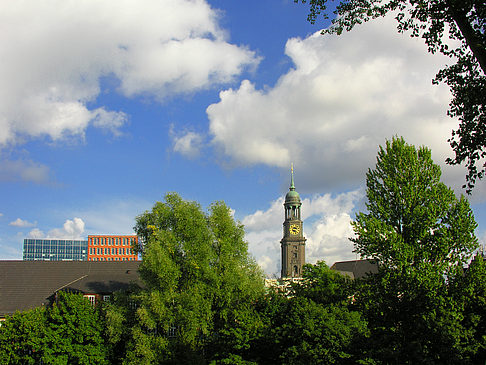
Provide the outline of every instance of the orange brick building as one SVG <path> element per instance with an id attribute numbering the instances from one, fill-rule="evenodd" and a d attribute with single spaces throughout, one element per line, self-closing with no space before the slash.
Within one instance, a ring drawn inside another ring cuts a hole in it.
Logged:
<path id="1" fill-rule="evenodd" d="M 135 235 L 88 235 L 88 261 L 137 261 L 138 257 L 133 251 L 132 247 L 136 246 L 138 243 L 138 237 Z"/>

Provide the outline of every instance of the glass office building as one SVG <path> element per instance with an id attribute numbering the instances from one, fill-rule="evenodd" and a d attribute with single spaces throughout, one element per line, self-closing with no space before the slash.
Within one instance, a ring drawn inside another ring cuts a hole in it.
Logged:
<path id="1" fill-rule="evenodd" d="M 88 241 L 82 240 L 43 239 L 24 239 L 23 260 L 35 260 L 58 261 L 86 261 L 88 257 Z"/>

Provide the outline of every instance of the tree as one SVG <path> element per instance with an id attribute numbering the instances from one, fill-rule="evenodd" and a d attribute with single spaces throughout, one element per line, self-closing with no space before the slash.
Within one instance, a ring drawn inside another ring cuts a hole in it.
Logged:
<path id="1" fill-rule="evenodd" d="M 385 363 L 443 363 L 460 363 L 464 334 L 459 331 L 461 314 L 448 292 L 448 282 L 462 273 L 462 269 L 478 246 L 474 233 L 476 226 L 472 212 L 466 199 L 462 196 L 458 200 L 452 190 L 440 182 L 441 168 L 433 163 L 430 150 L 424 147 L 416 148 L 405 143 L 404 138 L 393 138 L 384 148 L 380 146 L 375 169 L 369 169 L 366 177 L 367 195 L 366 213 L 358 213 L 352 224 L 356 237 L 351 239 L 354 243 L 355 251 L 365 258 L 379 260 L 379 273 L 366 280 L 356 298 L 371 325 L 371 346 L 376 349 L 375 356 Z"/>
<path id="2" fill-rule="evenodd" d="M 294 297 L 285 302 L 286 306 L 280 309 L 275 325 L 269 331 L 269 337 L 274 340 L 273 346 L 279 349 L 278 358 L 266 363 L 273 364 L 277 363 L 282 364 L 352 364 L 357 362 L 353 357 L 353 349 L 354 339 L 366 332 L 366 324 L 358 312 L 349 311 L 346 307 L 338 304 L 322 305 L 304 297 Z"/>
<path id="3" fill-rule="evenodd" d="M 65 364 L 109 364 L 107 356 L 109 352 L 103 336 L 104 322 L 100 313 L 99 308 L 95 308 L 86 298 L 79 294 L 63 292 L 59 292 L 57 300 L 53 305 L 46 313 L 47 320 L 46 337 L 44 343 L 43 355 L 42 359 L 44 363 Z"/>
<path id="4" fill-rule="evenodd" d="M 7 318 L 0 328 L 0 363 L 9 364 L 108 364 L 107 356 L 108 350 L 102 335 L 104 326 L 104 322 L 101 317 L 98 309 L 93 307 L 85 298 L 78 294 L 60 292 L 57 301 L 49 308 L 37 308 L 23 312 L 19 312 Z"/>
<path id="5" fill-rule="evenodd" d="M 205 363 L 208 359 L 226 359 L 230 354 L 239 355 L 246 337 L 245 332 L 250 331 L 255 322 L 251 321 L 252 303 L 264 294 L 263 274 L 248 253 L 242 225 L 234 220 L 228 207 L 222 201 L 210 205 L 209 214 L 203 212 L 199 204 L 184 200 L 176 194 L 166 194 L 165 201 L 156 203 L 152 210 L 137 217 L 135 230 L 141 239 L 138 249 L 142 256 L 139 274 L 147 287 L 136 297 L 139 305 L 136 316 L 139 322 L 132 330 L 133 341 L 128 352 L 127 363 Z M 239 339 L 223 349 L 218 339 L 225 336 L 233 327 L 241 331 Z"/>
<path id="6" fill-rule="evenodd" d="M 123 363 L 127 350 L 130 345 L 131 335 L 131 331 L 136 322 L 135 304 L 134 297 L 140 290 L 139 286 L 134 286 L 128 291 L 119 291 L 114 293 L 110 301 L 103 303 L 102 311 L 105 321 L 105 335 L 108 344 L 110 363 L 115 364 L 119 364 Z"/>
<path id="7" fill-rule="evenodd" d="M 462 310 L 464 314 L 461 318 L 461 329 L 466 335 L 466 342 L 464 348 L 464 357 L 471 357 L 474 364 L 482 364 L 486 362 L 486 262 L 481 254 L 477 254 L 476 256 L 465 270 L 463 275 L 459 275 L 451 282 L 450 291 L 457 304 Z"/>
<path id="8" fill-rule="evenodd" d="M 465 265 L 478 245 L 474 232 L 477 225 L 467 200 L 462 195 L 458 200 L 452 189 L 440 182 L 441 170 L 431 159 L 431 151 L 425 147 L 416 148 L 406 143 L 403 138 L 394 138 L 386 143 L 385 149 L 380 146 L 375 169 L 369 169 L 366 176 L 367 213 L 358 213 L 356 219 L 352 224 L 356 236 L 353 240 L 356 251 L 364 257 L 378 259 L 381 268 L 404 270 L 419 270 L 431 267 L 441 275 L 448 275 L 450 271 Z"/>
<path id="9" fill-rule="evenodd" d="M 360 346 L 362 340 L 367 334 L 367 325 L 361 314 L 352 308 L 350 293 L 350 282 L 342 275 L 329 269 L 324 262 L 320 262 L 315 265 L 305 264 L 303 271 L 303 280 L 293 284 L 293 290 L 290 296 L 279 293 L 270 293 L 265 300 L 258 305 L 260 315 L 264 324 L 253 344 L 253 359 L 259 364 L 344 364 L 365 363 L 366 357 Z"/>
<path id="10" fill-rule="evenodd" d="M 349 303 L 349 299 L 353 294 L 352 282 L 346 277 L 336 271 L 332 270 L 326 265 L 324 261 L 318 261 L 315 265 L 309 264 L 305 264 L 303 268 L 303 280 L 294 284 L 293 289 L 296 297 L 304 297 L 311 299 L 315 302 L 323 305 Z"/>
<path id="11" fill-rule="evenodd" d="M 465 188 L 467 192 L 471 192 L 477 179 L 482 179 L 486 170 L 484 159 L 486 155 L 486 10 L 486 3 L 481 0 L 348 0 L 340 1 L 335 12 L 336 18 L 332 20 L 332 25 L 323 33 L 340 33 L 353 29 L 355 25 L 383 16 L 390 12 L 396 12 L 399 33 L 409 31 L 413 37 L 423 37 L 430 53 L 440 52 L 452 59 L 455 63 L 439 71 L 433 83 L 444 82 L 448 84 L 453 96 L 448 114 L 459 119 L 460 125 L 449 141 L 455 153 L 455 157 L 447 159 L 448 164 L 456 164 L 466 163 L 467 171 Z M 299 0 L 303 3 L 309 2 L 310 8 L 308 20 L 313 23 L 321 13 L 326 19 L 330 16 L 327 7 L 328 0 Z M 447 37 L 453 41 L 448 43 Z"/>
<path id="12" fill-rule="evenodd" d="M 1 323 L 0 330 L 0 363 L 5 364 L 37 364 L 41 362 L 44 346 L 44 342 L 46 326 L 45 308 L 36 308 L 22 312 L 16 312 L 14 315 L 7 317 L 5 321 Z"/>

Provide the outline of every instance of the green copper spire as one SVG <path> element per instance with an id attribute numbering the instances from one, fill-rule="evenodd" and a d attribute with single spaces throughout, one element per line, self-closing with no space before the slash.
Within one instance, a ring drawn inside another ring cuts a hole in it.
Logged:
<path id="1" fill-rule="evenodd" d="M 294 205 L 296 204 L 300 206 L 301 202 L 299 194 L 295 189 L 293 171 L 293 164 L 291 164 L 291 182 L 290 187 L 285 199 L 285 204 L 289 204 Z"/>

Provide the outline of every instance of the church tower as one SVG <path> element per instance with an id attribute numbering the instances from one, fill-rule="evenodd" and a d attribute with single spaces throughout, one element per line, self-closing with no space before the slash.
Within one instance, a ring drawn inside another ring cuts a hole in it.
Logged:
<path id="1" fill-rule="evenodd" d="M 286 195 L 284 204 L 285 218 L 283 225 L 283 237 L 281 241 L 281 255 L 282 263 L 281 278 L 298 278 L 302 277 L 302 268 L 305 262 L 305 239 L 303 235 L 303 223 L 301 219 L 301 200 L 299 195 L 294 186 L 293 165 L 291 168 L 291 182 L 289 191 Z"/>

